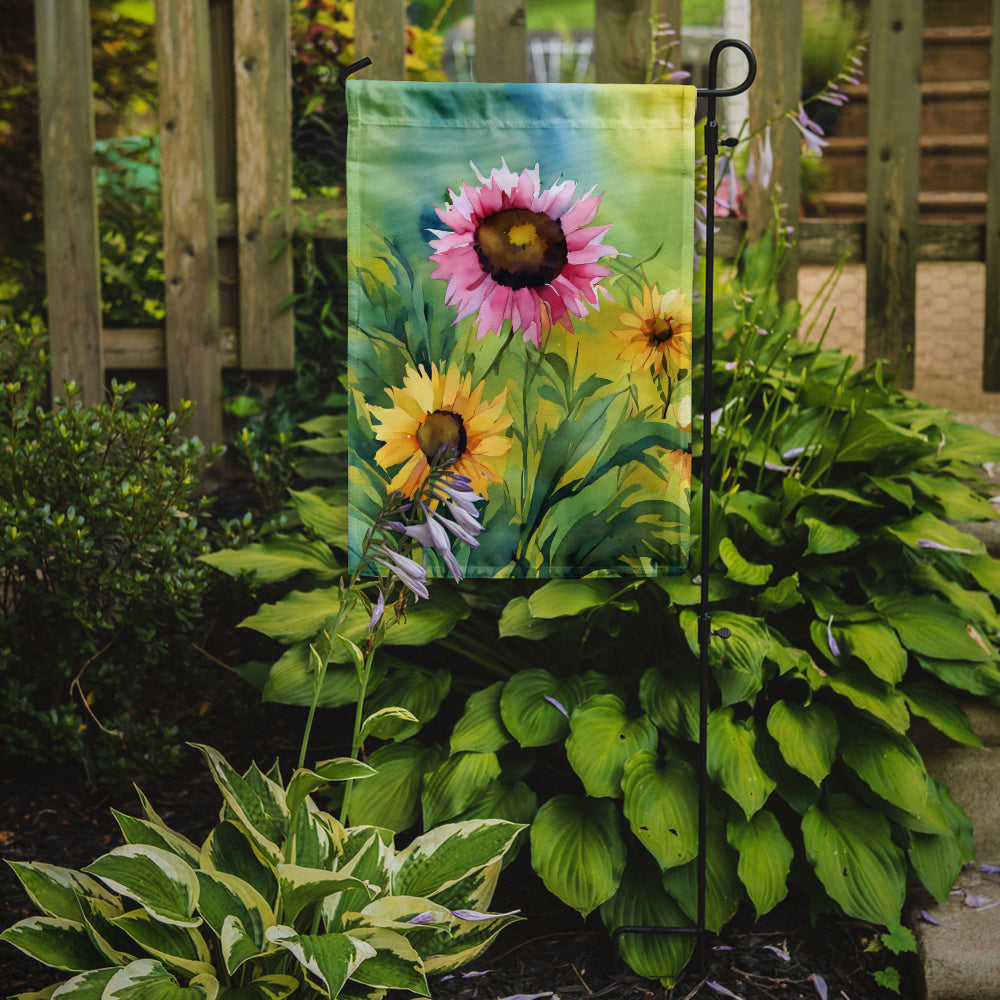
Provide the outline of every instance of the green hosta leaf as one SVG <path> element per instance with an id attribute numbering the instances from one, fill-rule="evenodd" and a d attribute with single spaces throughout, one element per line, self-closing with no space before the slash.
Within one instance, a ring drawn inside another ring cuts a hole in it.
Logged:
<path id="1" fill-rule="evenodd" d="M 798 572 L 782 579 L 776 584 L 757 595 L 755 599 L 757 607 L 764 613 L 778 613 L 789 609 L 805 602 L 805 600 L 801 593 Z"/>
<path id="2" fill-rule="evenodd" d="M 351 936 L 372 946 L 375 950 L 375 955 L 363 961 L 351 975 L 351 979 L 369 986 L 387 989 L 403 989 L 422 996 L 430 996 L 421 957 L 403 935 L 385 928 L 360 926 L 351 930 Z"/>
<path id="3" fill-rule="evenodd" d="M 285 796 L 286 806 L 290 814 L 296 813 L 307 797 L 317 790 L 333 781 L 355 780 L 369 778 L 377 774 L 375 768 L 354 758 L 344 757 L 318 762 L 314 770 L 304 769 L 296 770 L 289 782 Z"/>
<path id="4" fill-rule="evenodd" d="M 343 571 L 328 546 L 322 542 L 308 540 L 299 536 L 272 535 L 264 543 L 252 543 L 237 549 L 223 550 L 202 555 L 199 559 L 232 576 L 248 575 L 255 584 L 268 584 L 289 579 L 300 573 L 308 573 L 322 580 L 331 579 Z"/>
<path id="5" fill-rule="evenodd" d="M 737 873 L 737 856 L 726 841 L 726 827 L 722 815 L 713 811 L 709 816 L 707 828 L 706 867 L 705 927 L 718 934 L 724 925 L 732 918 L 744 896 L 744 890 Z M 698 900 L 698 859 L 668 870 L 662 876 L 664 888 L 679 904 L 686 915 L 692 920 L 697 920 Z"/>
<path id="6" fill-rule="evenodd" d="M 425 773 L 437 765 L 439 758 L 437 751 L 423 746 L 414 740 L 382 746 L 369 756 L 369 762 L 376 770 L 376 775 L 352 788 L 350 803 L 350 819 L 352 825 L 370 825 L 400 832 L 413 825 L 420 816 L 420 797 Z"/>
<path id="7" fill-rule="evenodd" d="M 639 695 L 640 705 L 657 726 L 676 739 L 692 741 L 697 741 L 699 728 L 699 680 L 695 669 L 687 669 L 687 664 L 674 662 L 670 674 L 658 667 L 651 667 L 643 675 L 640 682 Z"/>
<path id="8" fill-rule="evenodd" d="M 206 757 L 215 780 L 228 806 L 251 834 L 263 852 L 273 863 L 280 857 L 279 845 L 287 832 L 288 816 L 284 791 L 279 785 L 265 778 L 260 781 L 254 782 L 238 774 L 218 752 L 208 746 L 193 744 Z"/>
<path id="9" fill-rule="evenodd" d="M 771 547 L 780 547 L 784 539 L 779 508 L 773 499 L 764 495 L 741 489 L 733 495 L 726 498 L 726 514 L 736 516 L 748 524 L 757 535 Z"/>
<path id="10" fill-rule="evenodd" d="M 290 976 L 279 974 L 272 974 L 257 978 L 243 986 L 223 988 L 219 994 L 217 1000 L 284 1000 L 292 995 L 300 984 L 299 980 Z"/>
<path id="11" fill-rule="evenodd" d="M 364 740 L 371 736 L 384 740 L 391 739 L 397 736 L 404 738 L 418 731 L 422 724 L 420 719 L 406 708 L 395 706 L 378 709 L 366 717 L 359 732 L 359 738 Z"/>
<path id="12" fill-rule="evenodd" d="M 105 966 L 105 960 L 94 947 L 83 924 L 66 918 L 34 916 L 20 921 L 0 933 L 0 940 L 7 942 L 43 964 L 59 969 L 71 971 L 80 971 Z"/>
<path id="13" fill-rule="evenodd" d="M 877 458 L 893 447 L 902 447 L 925 444 L 927 439 L 922 435 L 894 423 L 870 410 L 862 410 L 853 418 L 847 431 L 844 435 L 836 456 L 837 462 L 848 462 L 867 461 Z"/>
<path id="14" fill-rule="evenodd" d="M 975 555 L 984 555 L 986 550 L 983 542 L 929 513 L 923 513 L 905 522 L 887 526 L 886 530 L 898 538 L 906 545 L 915 549 L 923 549 L 922 542 L 929 542 L 935 545 Z"/>
<path id="15" fill-rule="evenodd" d="M 563 739 L 569 731 L 569 716 L 584 696 L 582 681 L 577 677 L 559 679 L 543 669 L 529 669 L 517 673 L 505 683 L 500 700 L 501 715 L 504 726 L 522 746 L 544 746 Z"/>
<path id="16" fill-rule="evenodd" d="M 839 732 L 834 714 L 827 706 L 814 702 L 804 706 L 778 699 L 773 705 L 768 715 L 767 724 L 768 731 L 778 744 L 783 758 L 792 767 L 809 778 L 818 786 L 829 773 L 835 760 L 839 736 Z"/>
<path id="17" fill-rule="evenodd" d="M 945 903 L 964 862 L 963 854 L 956 837 L 952 834 L 930 834 L 915 832 L 910 834 L 909 859 L 921 882 L 939 903 Z"/>
<path id="18" fill-rule="evenodd" d="M 486 787 L 477 799 L 456 818 L 462 820 L 497 818 L 524 825 L 530 824 L 536 814 L 538 806 L 536 794 L 523 782 L 519 781 L 509 785 L 502 780 L 496 780 Z"/>
<path id="19" fill-rule="evenodd" d="M 785 836 L 774 814 L 762 809 L 748 820 L 739 816 L 730 821 L 727 828 L 727 841 L 739 854 L 737 872 L 759 917 L 773 909 L 788 893 L 787 880 L 795 850 Z"/>
<path id="20" fill-rule="evenodd" d="M 36 907 L 48 916 L 64 918 L 79 922 L 83 917 L 79 896 L 91 896 L 112 903 L 116 900 L 97 880 L 74 870 L 38 862 L 7 861 Z"/>
<path id="21" fill-rule="evenodd" d="M 350 889 L 367 889 L 361 880 L 341 872 L 325 871 L 295 865 L 279 864 L 277 868 L 281 895 L 283 917 L 293 922 L 305 907 L 318 902 L 331 895 Z"/>
<path id="22" fill-rule="evenodd" d="M 227 970 L 231 976 L 243 961 L 265 950 L 264 930 L 275 923 L 275 917 L 270 905 L 252 886 L 234 876 L 216 872 L 198 871 L 198 877 L 200 886 L 199 911 L 216 935 L 226 944 L 226 937 L 230 938 L 230 947 L 224 947 Z M 238 921 L 238 934 L 233 927 L 224 935 L 226 921 Z M 232 941 L 234 937 L 240 944 L 240 953 L 233 950 Z M 248 939 L 251 946 L 251 954 L 245 954 L 247 948 L 241 943 Z"/>
<path id="23" fill-rule="evenodd" d="M 607 930 L 612 933 L 619 927 L 649 926 L 656 927 L 685 927 L 692 925 L 675 901 L 663 889 L 655 866 L 640 857 L 630 858 L 616 893 L 600 907 L 600 915 Z M 620 955 L 638 975 L 659 981 L 668 987 L 672 986 L 691 958 L 694 947 L 694 935 L 670 934 L 626 933 L 619 938 Z"/>
<path id="24" fill-rule="evenodd" d="M 447 671 L 411 667 L 394 671 L 377 687 L 366 701 L 366 709 L 372 712 L 388 708 L 401 708 L 410 712 L 418 721 L 384 721 L 380 728 L 380 738 L 406 739 L 416 734 L 422 725 L 436 716 L 442 701 L 450 689 L 452 675 Z"/>
<path id="25" fill-rule="evenodd" d="M 620 832 L 617 806 L 607 799 L 581 799 L 566 794 L 549 799 L 540 807 L 530 832 L 532 865 L 550 892 L 585 916 L 611 897 L 618 888 L 626 864 L 626 848 Z"/>
<path id="26" fill-rule="evenodd" d="M 968 661 L 956 661 L 940 660 L 930 657 L 918 656 L 917 659 L 923 670 L 950 686 L 976 695 L 987 696 L 1000 695 L 1000 669 L 992 663 L 986 662 L 976 663 Z"/>
<path id="27" fill-rule="evenodd" d="M 196 929 L 162 923 L 149 915 L 145 910 L 138 909 L 112 918 L 112 923 L 123 931 L 148 953 L 161 961 L 170 968 L 180 970 L 189 975 L 212 974 L 211 956 L 204 938 Z"/>
<path id="28" fill-rule="evenodd" d="M 455 725 L 451 736 L 450 747 L 452 754 L 461 751 L 494 752 L 509 743 L 511 738 L 503 724 L 500 709 L 500 697 L 503 686 L 503 681 L 498 681 L 474 693 L 468 699 L 462 716 Z"/>
<path id="29" fill-rule="evenodd" d="M 808 542 L 805 555 L 828 555 L 835 554 L 845 551 L 855 545 L 859 539 L 858 533 L 848 526 L 831 524 L 815 518 L 805 517 L 802 522 L 808 527 Z"/>
<path id="30" fill-rule="evenodd" d="M 982 591 L 969 589 L 966 585 L 949 580 L 930 563 L 924 562 L 914 567 L 910 578 L 915 590 L 924 590 L 934 592 L 961 614 L 994 636 L 1000 631 L 1000 619 L 991 595 Z"/>
<path id="31" fill-rule="evenodd" d="M 907 812 L 919 815 L 927 799 L 927 775 L 920 756 L 909 739 L 900 734 L 854 718 L 850 723 L 849 737 L 841 741 L 840 752 L 847 765 L 878 795 Z"/>
<path id="32" fill-rule="evenodd" d="M 456 817 L 466 809 L 499 777 L 501 770 L 495 753 L 462 752 L 451 756 L 436 770 L 426 776 L 421 800 L 423 811 L 424 827 L 429 828 Z"/>
<path id="33" fill-rule="evenodd" d="M 298 491 L 290 489 L 289 494 L 296 512 L 303 524 L 317 535 L 325 542 L 347 551 L 348 509 L 345 498 L 341 498 L 343 502 L 329 503 L 324 497 L 314 490 Z"/>
<path id="34" fill-rule="evenodd" d="M 331 997 L 338 996 L 343 986 L 363 961 L 375 957 L 376 951 L 372 946 L 361 940 L 342 933 L 334 933 L 318 935 L 299 935 L 289 926 L 278 925 L 268 929 L 267 936 L 270 942 L 289 951 L 314 980 L 321 984 L 328 992 Z"/>
<path id="35" fill-rule="evenodd" d="M 965 566 L 978 584 L 995 597 L 1000 597 L 1000 560 L 988 555 L 980 555 L 964 560 Z"/>
<path id="36" fill-rule="evenodd" d="M 625 763 L 622 784 L 624 795 L 623 811 L 635 836 L 657 861 L 662 870 L 688 863 L 698 852 L 697 782 L 690 766 L 678 760 L 660 760 L 651 749 L 633 754 Z"/>
<path id="37" fill-rule="evenodd" d="M 977 466 L 985 462 L 1000 462 L 1000 439 L 994 434 L 981 428 L 955 421 L 949 421 L 944 430 L 944 441 L 936 455 L 939 461 L 957 461 Z"/>
<path id="38" fill-rule="evenodd" d="M 395 857 L 392 878 L 392 893 L 419 896 L 433 899 L 454 884 L 481 869 L 499 862 L 510 848 L 522 826 L 501 820 L 477 820 L 442 825 L 419 836 Z"/>
<path id="39" fill-rule="evenodd" d="M 111 890 L 136 901 L 154 918 L 165 923 L 185 927 L 196 927 L 202 920 L 195 913 L 199 892 L 198 880 L 191 866 L 171 852 L 142 844 L 127 844 L 114 849 L 83 870 L 100 878 Z"/>
<path id="40" fill-rule="evenodd" d="M 878 596 L 874 601 L 876 608 L 885 615 L 889 623 L 897 632 L 904 646 L 921 655 L 946 660 L 965 660 L 980 662 L 995 659 L 995 652 L 973 626 L 949 606 L 931 596 Z"/>
<path id="41" fill-rule="evenodd" d="M 869 671 L 850 667 L 843 667 L 828 675 L 824 675 L 816 668 L 811 669 L 806 676 L 813 688 L 825 687 L 846 699 L 857 708 L 862 709 L 899 732 L 905 732 L 909 724 L 909 714 L 901 694 L 883 682 L 872 676 Z"/>
<path id="42" fill-rule="evenodd" d="M 712 615 L 712 627 L 715 631 L 725 628 L 731 632 L 729 638 L 713 637 L 709 645 L 708 658 L 723 695 L 723 704 L 729 705 L 744 701 L 751 701 L 763 685 L 763 665 L 771 646 L 770 634 L 760 619 L 729 612 L 717 612 Z M 694 612 L 685 610 L 680 614 L 680 620 L 693 655 L 699 658 L 698 617 Z"/>
<path id="43" fill-rule="evenodd" d="M 131 844 L 143 844 L 166 850 L 176 855 L 193 867 L 197 865 L 200 851 L 189 839 L 159 823 L 129 816 L 112 809 L 113 814 L 127 842 Z"/>
<path id="44" fill-rule="evenodd" d="M 897 684 L 906 672 L 907 654 L 893 630 L 877 622 L 858 622 L 833 627 L 833 633 L 842 651 L 856 657 L 866 664 L 873 675 L 891 685 Z"/>
<path id="45" fill-rule="evenodd" d="M 733 708 L 713 709 L 708 718 L 708 773 L 712 780 L 738 803 L 748 818 L 761 808 L 776 784 L 757 762 L 755 725 L 752 717 L 740 722 L 733 718 Z"/>
<path id="46" fill-rule="evenodd" d="M 803 819 L 802 828 L 807 858 L 827 892 L 841 907 L 848 916 L 878 924 L 890 926 L 899 923 L 905 892 L 905 868 L 902 852 L 892 841 L 889 823 L 882 814 L 843 794 L 832 794 L 822 803 L 810 808 Z"/>
<path id="47" fill-rule="evenodd" d="M 271 862 L 265 857 L 242 824 L 225 821 L 215 827 L 202 846 L 200 868 L 206 871 L 223 873 L 232 875 L 249 884 L 273 907 L 277 905 L 277 877 Z"/>
<path id="48" fill-rule="evenodd" d="M 604 580 L 566 580 L 549 580 L 528 598 L 528 606 L 533 618 L 546 619 L 577 615 L 593 608 L 602 606 L 613 598 L 618 589 L 617 585 L 612 581 Z"/>
<path id="49" fill-rule="evenodd" d="M 561 630 L 564 626 L 556 620 L 536 618 L 532 615 L 527 597 L 517 597 L 510 600 L 503 609 L 499 623 L 499 638 L 516 637 L 537 640 L 545 638 Z"/>
<path id="50" fill-rule="evenodd" d="M 925 719 L 950 738 L 963 745 L 976 748 L 983 746 L 982 741 L 973 729 L 969 718 L 950 690 L 930 680 L 905 682 L 900 688 L 911 712 Z"/>
<path id="51" fill-rule="evenodd" d="M 951 476 L 927 476 L 917 473 L 909 473 L 906 478 L 922 494 L 939 507 L 944 517 L 952 521 L 964 521 L 993 520 L 996 514 L 988 500 L 963 483 Z"/>
<path id="52" fill-rule="evenodd" d="M 732 580 L 738 583 L 750 586 L 762 586 L 767 583 L 774 568 L 771 564 L 754 564 L 747 561 L 740 553 L 731 539 L 725 537 L 720 540 L 719 547 L 719 555 L 727 569 L 727 576 Z"/>
<path id="53" fill-rule="evenodd" d="M 102 1000 L 216 1000 L 219 994 L 219 983 L 211 974 L 201 974 L 192 979 L 187 987 L 180 986 L 174 976 L 155 960 L 140 959 L 117 971 L 108 982 L 102 995 Z"/>
<path id="54" fill-rule="evenodd" d="M 570 722 L 571 733 L 566 742 L 566 753 L 569 764 L 580 778 L 588 795 L 596 797 L 620 798 L 623 766 L 628 758 L 638 750 L 654 750 L 658 741 L 658 731 L 647 715 L 631 720 L 626 715 L 624 702 L 615 695 L 592 695 L 573 711 Z"/>

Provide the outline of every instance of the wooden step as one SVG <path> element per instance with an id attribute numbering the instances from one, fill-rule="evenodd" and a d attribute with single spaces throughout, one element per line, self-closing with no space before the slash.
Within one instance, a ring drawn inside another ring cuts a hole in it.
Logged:
<path id="1" fill-rule="evenodd" d="M 968 191 L 952 192 L 938 192 L 922 191 L 919 195 L 919 213 L 922 220 L 943 220 L 981 223 L 985 219 L 986 199 L 985 192 Z M 863 191 L 849 192 L 830 192 L 817 196 L 815 200 L 824 216 L 830 218 L 864 220 L 866 216 L 867 196 Z"/>
<path id="2" fill-rule="evenodd" d="M 988 176 L 988 144 L 986 135 L 924 136 L 920 137 L 920 188 L 927 191 L 986 190 Z M 823 154 L 829 168 L 829 182 L 833 191 L 857 191 L 866 188 L 868 141 L 864 136 L 831 136 Z"/>
<path id="3" fill-rule="evenodd" d="M 925 28 L 923 35 L 923 52 L 921 64 L 921 78 L 926 83 L 962 80 L 988 80 L 990 75 L 990 51 L 992 32 L 990 25 L 964 26 L 942 26 Z"/>

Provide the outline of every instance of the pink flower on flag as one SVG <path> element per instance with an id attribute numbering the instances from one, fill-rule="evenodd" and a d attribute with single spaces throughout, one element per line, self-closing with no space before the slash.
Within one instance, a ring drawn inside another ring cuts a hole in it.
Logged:
<path id="1" fill-rule="evenodd" d="M 435 210 L 448 231 L 433 230 L 431 261 L 437 265 L 432 277 L 448 281 L 446 303 L 457 307 L 456 323 L 477 312 L 475 327 L 478 339 L 491 332 L 498 334 L 506 320 L 513 332 L 521 332 L 524 341 L 540 346 L 545 333 L 556 323 L 573 333 L 572 315 L 581 318 L 598 306 L 598 291 L 611 299 L 600 283 L 611 271 L 599 263 L 602 258 L 618 256 L 618 250 L 602 242 L 611 225 L 591 226 L 603 196 L 589 192 L 576 199 L 576 181 L 562 181 L 542 190 L 538 165 L 515 174 L 504 162 L 486 178 L 471 164 L 480 186 L 463 183 L 461 193 L 448 189 L 449 205 Z"/>

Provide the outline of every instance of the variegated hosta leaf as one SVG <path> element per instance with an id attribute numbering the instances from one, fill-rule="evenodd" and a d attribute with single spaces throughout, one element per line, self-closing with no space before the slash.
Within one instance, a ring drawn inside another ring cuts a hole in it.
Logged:
<path id="1" fill-rule="evenodd" d="M 756 734 L 752 717 L 740 722 L 734 719 L 732 707 L 713 709 L 708 720 L 707 766 L 710 778 L 737 802 L 748 818 L 762 807 L 767 798 L 776 786 L 775 781 L 761 768 L 756 755 Z"/>
<path id="2" fill-rule="evenodd" d="M 532 825 L 530 834 L 532 866 L 552 893 L 585 916 L 614 894 L 618 887 L 626 863 L 626 850 L 619 826 L 616 804 L 606 799 L 581 799 L 567 794 L 549 799 L 541 806 Z"/>
<path id="3" fill-rule="evenodd" d="M 151 916 L 164 923 L 185 927 L 196 927 L 201 921 L 195 913 L 199 890 L 196 874 L 190 865 L 170 851 L 142 844 L 127 844 L 116 848 L 86 867 L 84 871 L 97 876 L 112 890 L 138 902 Z"/>
<path id="4" fill-rule="evenodd" d="M 618 798 L 622 793 L 621 788 L 623 767 L 628 758 L 637 751 L 655 749 L 658 741 L 658 730 L 646 714 L 635 719 L 627 718 L 624 701 L 616 696 L 603 694 L 590 696 L 573 711 L 570 721 L 571 734 L 566 742 L 566 754 L 571 767 L 581 780 L 588 796 Z"/>
<path id="5" fill-rule="evenodd" d="M 293 921 L 305 907 L 317 902 L 333 894 L 349 889 L 360 889 L 369 893 L 369 899 L 374 895 L 374 890 L 370 890 L 359 878 L 336 871 L 326 871 L 285 864 L 280 864 L 277 868 L 279 879 L 282 909 L 285 919 Z"/>
<path id="6" fill-rule="evenodd" d="M 792 767 L 809 778 L 818 786 L 830 772 L 835 758 L 839 737 L 839 731 L 833 712 L 826 706 L 818 702 L 802 705 L 778 699 L 772 706 L 766 722 L 768 731 L 778 744 L 783 758 Z"/>
<path id="7" fill-rule="evenodd" d="M 116 972 L 105 988 L 101 1000 L 216 1000 L 219 994 L 219 984 L 213 975 L 196 976 L 187 987 L 180 986 L 174 976 L 157 961 L 143 958 Z"/>
<path id="8" fill-rule="evenodd" d="M 111 810 L 127 842 L 131 844 L 142 844 L 159 848 L 173 853 L 193 867 L 197 866 L 200 849 L 186 837 L 162 825 L 150 821 L 129 816 L 113 809 Z"/>
<path id="9" fill-rule="evenodd" d="M 202 846 L 199 868 L 206 871 L 217 871 L 232 875 L 251 885 L 273 908 L 277 905 L 278 891 L 277 875 L 273 866 L 250 836 L 243 825 L 232 821 L 223 821 L 214 828 Z"/>
<path id="10" fill-rule="evenodd" d="M 289 951 L 312 980 L 319 983 L 332 997 L 337 996 L 347 980 L 364 961 L 375 956 L 375 949 L 365 942 L 342 933 L 331 933 L 319 935 L 299 935 L 290 926 L 276 925 L 266 932 L 269 941 Z"/>
<path id="11" fill-rule="evenodd" d="M 242 776 L 232 768 L 219 752 L 205 745 L 194 744 L 206 757 L 216 783 L 228 807 L 239 821 L 245 826 L 268 859 L 275 863 L 280 859 L 280 845 L 286 835 L 289 817 L 283 788 L 253 768 L 246 776 Z"/>
<path id="12" fill-rule="evenodd" d="M 901 849 L 892 842 L 889 823 L 881 813 L 865 806 L 848 795 L 836 793 L 829 796 L 821 803 L 810 808 L 803 819 L 802 827 L 806 856 L 830 897 L 834 899 L 848 916 L 883 925 L 892 925 L 899 922 L 905 891 L 905 866 Z"/>
<path id="13" fill-rule="evenodd" d="M 293 816 L 306 798 L 318 789 L 331 782 L 372 777 L 377 773 L 373 767 L 353 758 L 335 758 L 317 764 L 313 770 L 302 768 L 296 770 L 289 782 L 285 795 L 286 808 Z"/>
<path id="14" fill-rule="evenodd" d="M 655 863 L 638 855 L 630 859 L 616 893 L 600 907 L 600 915 L 607 930 L 613 933 L 618 927 L 690 927 L 692 923 L 674 900 L 663 889 Z M 620 936 L 618 946 L 621 956 L 637 974 L 672 986 L 692 955 L 695 937 L 690 934 L 671 934 L 627 933 Z"/>
<path id="15" fill-rule="evenodd" d="M 878 795 L 907 812 L 917 815 L 921 813 L 927 800 L 928 790 L 927 774 L 920 755 L 907 737 L 859 719 L 853 719 L 849 738 L 842 742 L 841 754 L 848 766 Z"/>
<path id="16" fill-rule="evenodd" d="M 726 841 L 725 822 L 721 814 L 714 811 L 709 813 L 707 829 L 706 864 L 705 927 L 717 934 L 733 916 L 744 896 L 744 890 L 737 874 L 737 857 Z M 662 874 L 663 887 L 677 902 L 692 921 L 697 919 L 698 899 L 697 859 L 684 865 L 670 869 Z"/>
<path id="17" fill-rule="evenodd" d="M 676 760 L 661 761 L 653 750 L 635 753 L 625 764 L 622 783 L 624 794 L 623 811 L 636 837 L 657 861 L 662 870 L 686 863 L 696 856 L 698 851 L 697 782 L 690 765 Z"/>
<path id="18" fill-rule="evenodd" d="M 256 889 L 234 876 L 218 872 L 198 871 L 200 894 L 198 908 L 207 923 L 221 940 L 227 920 L 237 920 L 242 937 L 250 939 L 255 954 L 266 950 L 264 931 L 276 922 L 272 908 Z M 241 958 L 234 964 L 230 964 L 232 948 L 226 949 L 227 971 L 231 974 L 249 956 L 244 954 L 245 948 L 241 943 L 240 950 Z M 230 939 L 235 934 L 231 928 Z"/>
<path id="19" fill-rule="evenodd" d="M 501 820 L 482 820 L 447 824 L 420 835 L 394 858 L 390 890 L 395 894 L 422 896 L 432 898 L 465 877 L 500 860 L 510 848 L 522 826 Z"/>
<path id="20" fill-rule="evenodd" d="M 96 879 L 75 870 L 38 862 L 8 861 L 9 865 L 36 907 L 46 915 L 78 921 L 84 916 L 78 898 L 85 895 L 115 903 L 117 899 Z"/>
<path id="21" fill-rule="evenodd" d="M 497 885 L 500 873 L 506 859 L 505 856 L 488 865 L 478 869 L 439 892 L 435 893 L 434 900 L 452 911 L 465 908 L 483 911 L 489 910 Z"/>
<path id="22" fill-rule="evenodd" d="M 369 763 L 379 772 L 372 778 L 362 782 L 352 788 L 350 804 L 350 821 L 352 826 L 359 825 L 384 827 L 395 832 L 401 832 L 414 824 L 420 816 L 420 795 L 425 772 L 438 764 L 439 756 L 433 749 L 425 747 L 416 741 L 405 741 L 381 747 L 369 756 Z"/>
<path id="23" fill-rule="evenodd" d="M 495 752 L 511 741 L 511 736 L 503 725 L 500 708 L 500 696 L 504 685 L 502 681 L 498 681 L 472 694 L 467 700 L 463 714 L 454 727 L 450 742 L 450 750 L 452 754 L 462 751 Z"/>
<path id="24" fill-rule="evenodd" d="M 484 792 L 500 775 L 501 769 L 495 753 L 461 752 L 450 756 L 434 771 L 426 775 L 421 798 L 424 827 L 433 827 L 444 821 L 453 819 L 481 796 Z"/>
<path id="25" fill-rule="evenodd" d="M 787 879 L 795 850 L 785 836 L 774 814 L 762 809 L 748 820 L 744 817 L 736 817 L 729 822 L 727 829 L 728 843 L 740 853 L 737 872 L 759 917 L 768 912 L 788 894 Z"/>
<path id="26" fill-rule="evenodd" d="M 501 716 L 504 726 L 522 747 L 548 745 L 564 738 L 569 730 L 569 715 L 584 696 L 583 682 L 579 677 L 560 679 L 543 669 L 529 669 L 518 672 L 505 683 L 500 700 Z"/>
<path id="27" fill-rule="evenodd" d="M 300 980 L 291 976 L 280 974 L 272 974 L 259 977 L 250 982 L 238 987 L 223 987 L 219 994 L 217 1000 L 283 1000 L 293 995 L 300 985 Z"/>
<path id="28" fill-rule="evenodd" d="M 110 903 L 103 899 L 88 896 L 80 898 L 84 918 L 92 943 L 105 957 L 105 964 L 123 966 L 140 957 L 140 950 L 136 947 L 135 942 L 120 930 L 112 921 L 124 912 L 120 902 Z"/>
<path id="29" fill-rule="evenodd" d="M 334 817 L 317 809 L 310 798 L 294 815 L 288 841 L 284 853 L 288 862 L 311 868 L 328 869 L 334 868 L 345 836 L 343 827 Z"/>
<path id="30" fill-rule="evenodd" d="M 93 945 L 82 923 L 58 917 L 34 916 L 20 921 L 0 933 L 0 941 L 5 941 L 42 963 L 51 967 L 75 972 L 104 966 L 106 962 Z"/>
<path id="31" fill-rule="evenodd" d="M 502 929 L 510 924 L 522 919 L 515 911 L 502 914 L 484 915 L 474 920 L 456 918 L 449 933 L 441 932 L 439 941 L 424 958 L 424 969 L 427 974 L 440 974 L 456 970 L 475 960 L 489 947 Z M 460 914 L 465 911 L 452 911 Z"/>
<path id="32" fill-rule="evenodd" d="M 387 890 L 390 879 L 391 856 L 393 852 L 391 832 L 373 827 L 352 827 L 347 832 L 337 869 L 341 874 L 350 875 L 360 880 L 367 887 L 345 890 L 324 899 L 322 903 L 323 919 L 327 930 L 343 929 L 342 920 L 344 913 L 361 911 L 371 901 L 371 892 L 383 892 Z"/>
<path id="33" fill-rule="evenodd" d="M 421 957 L 403 935 L 389 929 L 370 926 L 360 926 L 350 932 L 352 938 L 363 941 L 375 949 L 375 955 L 363 961 L 351 975 L 351 979 L 368 986 L 390 989 L 404 989 L 422 996 L 430 996 Z"/>
<path id="34" fill-rule="evenodd" d="M 119 966 L 91 970 L 73 977 L 60 985 L 53 992 L 51 987 L 42 993 L 20 994 L 10 1000 L 28 1000 L 32 998 L 53 997 L 59 1000 L 101 1000 L 106 986 L 119 970 Z"/>
<path id="35" fill-rule="evenodd" d="M 190 975 L 208 974 L 214 972 L 208 946 L 199 932 L 194 929 L 160 922 L 149 915 L 145 910 L 139 909 L 112 918 L 112 923 L 123 931 L 148 953 L 159 959 L 168 967 L 179 969 Z"/>

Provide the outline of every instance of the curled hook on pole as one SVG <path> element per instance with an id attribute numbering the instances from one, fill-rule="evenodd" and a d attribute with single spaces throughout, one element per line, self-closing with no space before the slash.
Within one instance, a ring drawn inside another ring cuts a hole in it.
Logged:
<path id="1" fill-rule="evenodd" d="M 337 82 L 341 89 L 346 89 L 346 82 L 348 77 L 366 67 L 373 64 L 371 58 L 366 56 L 361 59 L 345 67 L 338 73 Z"/>

